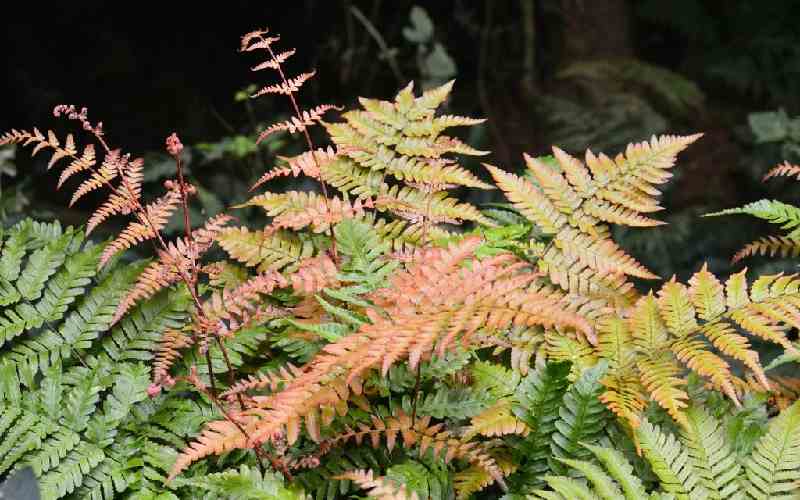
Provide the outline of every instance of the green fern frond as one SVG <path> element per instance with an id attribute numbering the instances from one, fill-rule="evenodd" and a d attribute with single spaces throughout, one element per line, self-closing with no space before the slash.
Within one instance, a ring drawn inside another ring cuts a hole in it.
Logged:
<path id="1" fill-rule="evenodd" d="M 789 498 L 797 496 L 800 492 L 800 487 L 797 483 L 798 473 L 800 469 L 800 403 L 796 402 L 784 411 L 771 422 L 766 434 L 759 440 L 749 458 L 744 465 L 744 472 L 746 476 L 744 487 L 750 498 L 756 499 Z"/>
<path id="2" fill-rule="evenodd" d="M 288 487 L 284 484 L 284 480 L 276 473 L 261 473 L 255 468 L 243 464 L 238 468 L 218 473 L 214 473 L 176 480 L 176 486 L 189 488 L 201 496 L 195 498 L 203 499 L 228 498 L 232 500 L 302 500 L 306 498 L 305 494 L 296 487 Z"/>
<path id="3" fill-rule="evenodd" d="M 558 411 L 559 417 L 555 422 L 550 446 L 553 459 L 571 459 L 586 460 L 590 458 L 590 452 L 580 444 L 584 442 L 596 442 L 606 425 L 608 411 L 598 398 L 604 389 L 600 381 L 607 371 L 607 362 L 601 362 L 596 366 L 585 371 L 576 382 L 572 384 L 564 395 L 561 406 Z M 563 473 L 559 463 L 551 462 L 550 466 L 553 471 Z"/>

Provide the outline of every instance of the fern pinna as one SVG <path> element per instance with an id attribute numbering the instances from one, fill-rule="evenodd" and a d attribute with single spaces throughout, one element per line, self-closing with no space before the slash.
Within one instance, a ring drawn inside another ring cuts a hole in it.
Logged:
<path id="1" fill-rule="evenodd" d="M 331 104 L 301 111 L 296 95 L 314 72 L 287 77 L 282 64 L 295 52 L 275 50 L 279 38 L 259 29 L 242 37 L 241 51 L 267 54 L 253 70 L 273 69 L 280 79 L 255 93 L 288 96 L 293 116 L 262 131 L 259 141 L 275 133 L 302 134 L 307 150 L 264 174 L 253 189 L 279 177 L 304 175 L 318 180 L 320 191 L 265 192 L 238 206 L 262 208 L 270 222 L 263 228 L 232 227 L 232 216 L 222 213 L 196 229 L 189 226 L 188 201 L 195 190 L 184 178 L 180 139 L 174 134 L 165 143 L 178 171 L 162 195 L 145 202 L 141 187 L 143 162 L 108 146 L 102 125 L 90 123 L 85 109 L 58 105 L 54 114 L 78 121 L 95 142 L 79 152 L 72 134 L 62 142 L 51 132 L 11 130 L 0 141 L 54 152 L 48 166 L 68 162 L 58 184 L 82 173 L 89 176 L 76 189 L 72 202 L 103 188 L 109 196 L 89 219 L 87 233 L 112 216 L 128 216 L 131 222 L 107 245 L 90 245 L 76 230 L 25 222 L 8 230 L 0 256 L 2 393 L 3 471 L 32 463 L 49 497 L 107 498 L 130 490 L 186 496 L 200 490 L 211 499 L 236 486 L 247 499 L 265 491 L 295 499 L 301 488 L 319 498 L 337 498 L 362 486 L 378 497 L 465 498 L 475 494 L 614 496 L 619 489 L 631 499 L 659 489 L 675 495 L 727 495 L 740 486 L 753 499 L 790 487 L 787 477 L 798 469 L 790 442 L 781 456 L 769 454 L 771 445 L 794 428 L 792 381 L 767 377 L 749 337 L 754 336 L 796 353 L 785 330 L 800 326 L 795 311 L 800 281 L 796 276 L 764 276 L 748 285 L 743 272 L 720 280 L 703 267 L 685 285 L 673 278 L 651 292 L 639 292 L 630 278 L 659 278 L 613 243 L 608 225 L 657 226 L 659 186 L 667 181 L 678 154 L 700 136 L 665 136 L 630 146 L 614 158 L 587 152 L 583 161 L 553 147 L 553 157 L 524 157 L 527 169 L 521 176 L 486 164 L 494 184 L 482 180 L 453 156 L 485 154 L 444 133 L 454 127 L 477 126 L 482 120 L 441 113 L 454 82 L 416 94 L 410 83 L 392 100 L 360 99 L 360 109 L 342 113 L 342 121 L 324 121 Z M 738 469 L 719 440 L 719 428 L 691 404 L 687 380 L 693 376 L 737 405 L 748 403 L 757 393 L 779 388 L 785 410 Z M 643 487 L 623 458 L 598 445 L 612 439 L 642 452 L 658 479 Z M 501 189 L 511 204 L 482 210 L 453 196 L 454 188 L 488 189 Z M 147 240 L 154 244 L 156 259 L 117 270 L 115 256 Z M 659 414 L 652 401 L 665 412 L 687 448 L 655 431 L 646 415 Z M 184 235 L 170 242 L 161 233 L 178 209 L 184 213 Z M 309 129 L 319 123 L 333 144 L 316 148 Z M 231 260 L 203 260 L 217 243 Z M 730 470 L 745 470 L 748 478 L 733 482 Z"/>

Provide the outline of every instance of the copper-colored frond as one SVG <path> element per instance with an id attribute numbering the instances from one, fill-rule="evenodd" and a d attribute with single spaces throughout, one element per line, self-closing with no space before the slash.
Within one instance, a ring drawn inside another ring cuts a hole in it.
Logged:
<path id="1" fill-rule="evenodd" d="M 280 389 L 287 383 L 301 374 L 303 370 L 289 363 L 279 368 L 259 374 L 253 374 L 233 385 L 221 394 L 220 397 L 225 398 L 229 398 L 238 394 L 260 389 L 266 389 L 272 393 Z"/>
<path id="2" fill-rule="evenodd" d="M 254 30 L 242 36 L 240 46 L 240 51 L 244 52 L 259 49 L 265 49 L 270 48 L 271 44 L 279 40 L 279 36 L 271 37 L 266 36 L 269 30 L 265 28 L 265 29 Z"/>
<path id="3" fill-rule="evenodd" d="M 795 176 L 800 180 L 800 165 L 790 164 L 787 160 L 785 162 L 773 168 L 763 177 L 762 181 L 765 181 L 771 178 L 781 176 Z"/>
<path id="4" fill-rule="evenodd" d="M 166 251 L 159 249 L 158 260 L 150 263 L 139 276 L 135 285 L 119 303 L 112 319 L 112 324 L 117 322 L 139 301 L 152 297 L 161 290 L 181 280 L 180 269 L 186 270 L 190 269 L 192 264 L 209 249 L 217 236 L 227 223 L 231 221 L 232 217 L 222 214 L 209 219 L 202 228 L 195 229 L 192 233 L 192 245 L 184 238 L 180 238 L 173 243 L 169 244 Z"/>
<path id="5" fill-rule="evenodd" d="M 800 242 L 794 240 L 785 236 L 768 236 L 760 238 L 746 245 L 732 257 L 732 263 L 736 263 L 748 257 L 760 255 L 778 256 L 782 258 L 800 256 Z"/>
<path id="6" fill-rule="evenodd" d="M 180 350 L 193 344 L 192 337 L 182 330 L 172 329 L 167 329 L 163 334 L 153 364 L 153 380 L 156 385 L 169 384 L 170 378 L 169 371 L 174 363 L 181 355 Z"/>
<path id="7" fill-rule="evenodd" d="M 368 490 L 368 497 L 380 500 L 419 500 L 418 494 L 414 491 L 408 492 L 405 485 L 397 483 L 393 480 L 375 475 L 371 469 L 369 470 L 355 470 L 349 471 L 334 477 L 334 479 L 352 481 L 362 489 Z"/>
<path id="8" fill-rule="evenodd" d="M 251 192 L 264 183 L 275 178 L 285 176 L 293 176 L 297 177 L 301 174 L 314 178 L 320 178 L 320 170 L 328 164 L 338 158 L 338 152 L 329 145 L 327 149 L 320 148 L 314 151 L 308 151 L 294 157 L 289 158 L 280 156 L 278 158 L 287 162 L 287 166 L 275 168 L 265 173 L 250 189 Z"/>
<path id="9" fill-rule="evenodd" d="M 114 255 L 132 247 L 139 243 L 156 237 L 157 232 L 165 226 L 181 199 L 180 193 L 176 190 L 170 190 L 163 196 L 145 208 L 146 218 L 141 216 L 141 220 L 131 222 L 119 235 L 116 239 L 106 246 L 100 258 L 100 267 L 104 266 Z"/>
<path id="10" fill-rule="evenodd" d="M 341 111 L 343 108 L 332 105 L 320 105 L 310 110 L 304 110 L 299 117 L 295 116 L 288 120 L 274 124 L 269 127 L 260 134 L 256 142 L 257 144 L 263 141 L 270 135 L 279 131 L 286 131 L 291 134 L 302 131 L 320 121 L 322 117 L 327 111 L 334 110 Z"/>
<path id="11" fill-rule="evenodd" d="M 300 420 L 313 413 L 321 406 L 335 405 L 348 399 L 351 390 L 360 394 L 362 375 L 371 370 L 386 371 L 394 364 L 406 358 L 412 368 L 435 351 L 443 352 L 458 344 L 471 345 L 478 330 L 499 331 L 514 326 L 557 326 L 592 332 L 588 322 L 563 302 L 563 294 L 533 285 L 538 277 L 527 264 L 506 253 L 478 261 L 472 260 L 469 267 L 462 266 L 482 241 L 473 236 L 447 249 L 430 250 L 427 258 L 417 261 L 406 270 L 393 276 L 389 287 L 376 292 L 373 301 L 387 312 L 386 316 L 367 311 L 372 323 L 362 325 L 359 331 L 327 345 L 308 365 L 302 374 L 287 384 L 286 388 L 258 402 L 258 409 L 249 410 L 247 414 L 256 417 L 244 427 L 250 439 L 265 439 L 283 428 L 294 429 Z M 218 426 L 209 429 L 178 461 L 173 473 L 177 473 L 192 461 L 222 448 L 244 446 L 246 440 L 220 434 Z M 225 301 L 229 309 L 232 301 Z"/>
<path id="12" fill-rule="evenodd" d="M 121 214 L 125 215 L 130 213 L 137 208 L 141 195 L 141 185 L 143 177 L 142 169 L 143 163 L 143 159 L 139 158 L 130 162 L 121 161 L 119 165 L 119 169 L 123 170 L 123 182 L 111 193 L 109 197 L 92 215 L 88 221 L 86 231 L 87 235 L 91 233 L 95 227 L 114 215 Z"/>
<path id="13" fill-rule="evenodd" d="M 90 177 L 81 184 L 74 193 L 69 203 L 70 207 L 85 195 L 104 186 L 109 187 L 111 186 L 110 182 L 118 176 L 121 171 L 124 171 L 123 165 L 128 161 L 127 157 L 121 155 L 119 150 L 115 150 L 106 155 L 100 167 L 96 170 L 92 171 Z"/>
<path id="14" fill-rule="evenodd" d="M 315 71 L 303 73 L 294 78 L 286 80 L 285 82 L 264 87 L 250 97 L 255 98 L 265 94 L 271 93 L 285 95 L 290 95 L 299 91 L 299 90 L 306 81 L 315 75 Z"/>
<path id="15" fill-rule="evenodd" d="M 251 68 L 252 71 L 259 71 L 265 69 L 278 69 L 278 67 L 290 57 L 296 53 L 295 49 L 291 49 L 274 55 L 274 59 L 271 59 L 264 62 Z"/>
<path id="16" fill-rule="evenodd" d="M 94 145 L 90 144 L 85 147 L 81 156 L 79 157 L 75 156 L 68 166 L 62 171 L 57 184 L 57 188 L 60 188 L 63 183 L 70 177 L 75 174 L 84 171 L 92 169 L 96 163 L 96 158 Z"/>

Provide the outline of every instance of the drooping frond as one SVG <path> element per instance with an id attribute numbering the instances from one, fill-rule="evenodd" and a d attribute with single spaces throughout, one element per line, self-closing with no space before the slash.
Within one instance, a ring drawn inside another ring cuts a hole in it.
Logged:
<path id="1" fill-rule="evenodd" d="M 158 350 L 156 353 L 153 365 L 153 378 L 155 386 L 161 386 L 162 384 L 171 385 L 167 382 L 170 381 L 169 371 L 174 363 L 181 355 L 181 350 L 193 344 L 192 338 L 186 332 L 181 329 L 168 329 L 162 334 Z"/>

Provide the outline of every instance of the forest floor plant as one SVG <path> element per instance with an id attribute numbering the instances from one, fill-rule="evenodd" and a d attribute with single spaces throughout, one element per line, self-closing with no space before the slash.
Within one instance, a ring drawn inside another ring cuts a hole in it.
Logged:
<path id="1" fill-rule="evenodd" d="M 761 276 L 749 285 L 743 271 L 722 282 L 704 267 L 685 284 L 672 277 L 653 291 L 639 292 L 630 278 L 659 279 L 612 241 L 609 225 L 657 226 L 659 186 L 669 180 L 677 155 L 701 135 L 654 137 L 612 157 L 587 151 L 583 161 L 554 146 L 551 157 L 523 156 L 527 168 L 521 176 L 485 163 L 491 183 L 463 167 L 453 155 L 485 155 L 445 131 L 480 124 L 483 120 L 441 113 L 454 82 L 416 94 L 411 83 L 391 101 L 364 98 L 339 121 L 325 121 L 332 104 L 301 110 L 296 94 L 315 72 L 286 76 L 283 63 L 295 52 L 275 50 L 279 37 L 260 29 L 243 36 L 240 50 L 265 56 L 252 70 L 273 70 L 279 79 L 253 94 L 288 96 L 293 117 L 264 129 L 258 141 L 278 132 L 301 134 L 308 149 L 265 173 L 253 190 L 278 177 L 309 177 L 318 183 L 319 191 L 265 192 L 236 207 L 262 208 L 271 221 L 263 228 L 233 227 L 231 214 L 215 215 L 199 228 L 190 227 L 189 200 L 195 190 L 183 175 L 180 139 L 172 133 L 165 146 L 175 161 L 177 178 L 164 183 L 165 193 L 150 202 L 142 198 L 143 161 L 110 146 L 101 123 L 90 123 L 86 109 L 57 105 L 54 114 L 77 121 L 94 142 L 79 150 L 71 133 L 62 143 L 53 132 L 11 130 L 0 141 L 53 151 L 48 167 L 67 161 L 58 187 L 79 173 L 89 175 L 76 189 L 71 203 L 104 188 L 109 196 L 87 222 L 86 234 L 114 215 L 132 220 L 109 244 L 91 245 L 76 229 L 24 221 L 1 234 L 0 315 L 0 473 L 32 465 L 46 498 L 345 498 L 360 487 L 376 498 L 525 498 L 667 498 L 768 498 L 799 491 L 800 448 L 795 380 L 769 378 L 749 341 L 755 337 L 797 355 L 786 330 L 800 327 L 800 278 L 794 275 Z M 500 189 L 511 203 L 481 209 L 454 197 L 454 189 Z M 156 258 L 147 264 L 116 265 L 122 251 L 152 241 Z M 168 242 L 162 230 L 176 211 L 183 212 L 185 235 Z M 783 411 L 768 424 L 763 395 L 778 387 L 772 402 Z M 316 148 L 309 128 L 320 124 L 333 144 Z M 216 244 L 230 257 L 220 260 Z"/>

